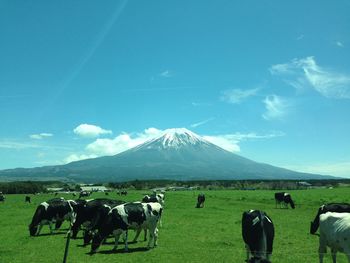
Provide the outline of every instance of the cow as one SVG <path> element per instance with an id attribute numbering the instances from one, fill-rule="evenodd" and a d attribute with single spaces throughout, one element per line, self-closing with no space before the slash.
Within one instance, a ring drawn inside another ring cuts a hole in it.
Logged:
<path id="1" fill-rule="evenodd" d="M 127 195 L 127 191 L 125 190 L 121 190 L 123 191 L 119 191 L 118 194 L 120 196 L 124 195 L 125 197 Z"/>
<path id="2" fill-rule="evenodd" d="M 200 194 L 198 194 L 197 199 L 197 203 L 196 208 L 203 208 L 204 206 L 205 199 L 205 195 L 202 193 Z"/>
<path id="3" fill-rule="evenodd" d="M 295 205 L 293 200 L 292 199 L 290 194 L 285 192 L 277 192 L 279 193 L 275 193 L 276 209 L 278 204 L 280 205 L 280 207 L 288 208 L 288 205 L 289 203 L 293 210 L 294 208 L 295 210 Z"/>
<path id="4" fill-rule="evenodd" d="M 29 196 L 25 196 L 25 204 L 26 202 L 31 203 L 31 197 Z"/>
<path id="5" fill-rule="evenodd" d="M 336 263 L 336 253 L 339 251 L 345 253 L 348 259 L 348 262 L 350 262 L 350 242 L 349 244 L 350 236 L 350 214 L 348 213 L 327 212 L 320 215 L 320 221 L 319 225 L 320 229 L 319 246 L 319 262 L 323 263 L 323 259 L 324 255 L 327 251 L 327 246 L 330 247 L 332 256 L 333 263 Z"/>
<path id="6" fill-rule="evenodd" d="M 253 263 L 269 263 L 273 248 L 274 232 L 274 227 L 273 223 L 271 219 L 265 212 L 258 210 L 251 210 L 243 213 L 242 220 L 242 235 L 245 245 L 247 252 L 247 258 L 246 262 Z"/>
<path id="7" fill-rule="evenodd" d="M 336 212 L 340 213 L 345 212 L 350 213 L 350 204 L 348 203 L 330 203 L 320 206 L 320 208 L 318 210 L 318 212 L 313 222 L 311 222 L 310 230 L 310 234 L 315 234 L 319 226 L 319 216 L 327 212 Z"/>
<path id="8" fill-rule="evenodd" d="M 91 192 L 86 191 L 82 191 L 79 193 L 79 198 L 78 196 L 79 200 L 81 197 L 89 197 L 91 194 Z"/>
<path id="9" fill-rule="evenodd" d="M 147 203 L 153 202 L 157 202 L 163 206 L 164 206 L 164 198 L 165 198 L 164 194 L 154 194 L 150 195 L 146 195 L 142 198 L 142 202 Z"/>
<path id="10" fill-rule="evenodd" d="M 62 198 L 55 198 L 42 203 L 37 207 L 37 208 L 34 214 L 31 222 L 29 226 L 29 231 L 31 236 L 39 235 L 43 225 L 48 224 L 50 229 L 50 232 L 53 233 L 52 226 L 53 223 L 57 223 L 55 229 L 58 229 L 62 224 L 64 220 L 69 220 L 70 222 L 74 222 L 75 218 L 74 206 L 76 205 L 76 202 L 72 200 L 65 200 Z"/>
<path id="11" fill-rule="evenodd" d="M 0 201 L 3 202 L 4 202 L 6 198 L 4 194 L 1 192 L 0 193 Z"/>
<path id="12" fill-rule="evenodd" d="M 77 206 L 76 211 L 76 219 L 73 225 L 72 226 L 72 238 L 76 238 L 81 226 L 82 225 L 86 227 L 87 228 L 92 229 L 92 221 L 96 224 L 100 215 L 98 212 L 101 207 L 106 204 L 106 205 L 114 207 L 114 206 L 119 205 L 125 203 L 124 201 L 107 199 L 103 198 L 99 198 L 101 199 L 83 200 L 86 202 L 82 204 Z"/>
<path id="13" fill-rule="evenodd" d="M 124 234 L 125 251 L 128 251 L 128 244 L 127 240 L 128 234 L 128 229 L 136 229 L 147 228 L 149 231 L 149 239 L 147 248 L 150 249 L 153 241 L 153 247 L 157 246 L 158 231 L 157 224 L 161 216 L 163 208 L 159 203 L 148 203 L 134 202 L 120 205 L 115 207 L 110 210 L 107 217 L 99 228 L 97 233 L 94 235 L 91 247 L 91 253 L 95 253 L 103 241 L 109 234 L 113 233 L 115 237 L 115 244 L 113 250 L 116 251 L 120 235 Z"/>

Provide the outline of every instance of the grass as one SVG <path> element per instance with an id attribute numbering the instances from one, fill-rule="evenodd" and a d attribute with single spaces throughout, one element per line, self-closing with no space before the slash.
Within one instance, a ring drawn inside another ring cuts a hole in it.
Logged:
<path id="1" fill-rule="evenodd" d="M 301 262 L 318 262 L 318 237 L 309 234 L 309 226 L 315 215 L 319 205 L 325 202 L 349 202 L 350 188 L 337 188 L 333 189 L 320 189 L 289 191 L 296 203 L 296 209 L 275 209 L 274 191 L 231 191 L 227 190 L 219 191 L 207 191 L 204 209 L 195 209 L 197 191 L 167 192 L 165 210 L 162 220 L 164 225 L 159 230 L 158 247 L 148 251 L 144 250 L 147 242 L 140 242 L 129 245 L 130 252 L 125 254 L 121 243 L 117 253 L 110 252 L 113 247 L 113 239 L 108 239 L 108 244 L 101 246 L 98 253 L 92 256 L 88 254 L 90 247 L 81 247 L 82 239 L 71 240 L 68 261 L 74 263 L 87 262 L 241 262 L 245 260 L 245 250 L 241 235 L 241 220 L 242 212 L 251 209 L 260 209 L 265 211 L 273 220 L 276 232 L 272 262 L 290 263 Z M 37 205 L 41 202 L 53 198 L 52 194 L 32 196 L 32 204 L 24 203 L 24 195 L 8 195 L 6 201 L 0 204 L 1 240 L 0 245 L 0 263 L 7 263 L 39 262 L 48 263 L 62 262 L 65 244 L 65 230 L 60 230 L 55 235 L 49 235 L 49 228 L 44 225 L 40 237 L 30 237 L 28 227 Z M 121 197 L 128 201 L 135 201 L 141 199 L 145 191 L 129 191 L 128 197 Z M 345 255 L 338 253 L 338 263 L 347 262 Z M 325 262 L 332 262 L 329 253 L 325 256 Z M 94 193 L 92 197 L 106 197 L 100 193 Z M 121 198 L 115 194 L 111 193 L 108 198 Z M 67 199 L 72 199 L 72 195 L 61 195 Z M 132 230 L 128 239 L 133 238 Z M 65 222 L 63 229 L 69 226 Z"/>

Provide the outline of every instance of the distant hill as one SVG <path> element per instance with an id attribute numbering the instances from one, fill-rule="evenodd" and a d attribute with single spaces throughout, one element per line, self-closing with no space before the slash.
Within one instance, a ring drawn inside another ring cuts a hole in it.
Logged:
<path id="1" fill-rule="evenodd" d="M 136 147 L 116 155 L 83 160 L 69 163 L 65 165 L 49 166 L 33 168 L 23 168 L 3 170 L 0 171 L 0 178 L 9 180 L 22 179 L 55 179 L 92 182 L 115 181 L 128 181 L 136 179 L 142 180 L 157 179 L 184 180 L 230 180 L 259 179 L 263 180 L 290 179 L 302 180 L 309 179 L 330 179 L 335 177 L 316 174 L 302 173 L 266 164 L 253 161 L 227 151 L 209 142 L 201 137 L 186 129 L 169 129 L 160 137 L 146 142 Z"/>

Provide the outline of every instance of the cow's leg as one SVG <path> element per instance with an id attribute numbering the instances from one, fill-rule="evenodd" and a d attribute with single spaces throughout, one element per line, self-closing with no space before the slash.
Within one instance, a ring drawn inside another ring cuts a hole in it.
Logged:
<path id="1" fill-rule="evenodd" d="M 322 232 L 319 240 L 319 262 L 322 263 L 323 263 L 323 259 L 324 255 L 327 251 L 326 243 L 324 239 L 323 241 L 324 238 L 322 236 Z"/>
<path id="2" fill-rule="evenodd" d="M 158 228 L 155 229 L 154 238 L 154 246 L 155 248 L 158 244 L 157 245 L 158 233 Z"/>
<path id="3" fill-rule="evenodd" d="M 38 236 L 39 235 L 41 230 L 43 226 L 44 225 L 40 223 L 36 233 L 37 234 L 34 234 Z"/>
<path id="4" fill-rule="evenodd" d="M 336 263 L 336 256 L 337 250 L 335 248 L 331 248 L 331 254 L 333 263 Z"/>
<path id="5" fill-rule="evenodd" d="M 246 262 L 248 262 L 250 257 L 250 252 L 249 247 L 246 243 L 245 245 L 246 251 Z"/>
<path id="6" fill-rule="evenodd" d="M 50 221 L 47 223 L 49 224 L 50 234 L 53 234 L 52 222 Z"/>
<path id="7" fill-rule="evenodd" d="M 149 240 L 147 248 L 150 249 L 152 241 L 153 242 L 154 242 L 156 227 L 158 222 L 156 220 L 155 222 L 151 222 L 150 224 L 149 231 Z M 153 244 L 154 246 L 154 243 Z"/>
<path id="8" fill-rule="evenodd" d="M 121 230 L 116 230 L 114 231 L 115 239 L 115 244 L 113 250 L 115 250 L 116 252 L 118 244 L 120 236 L 122 232 Z"/>
<path id="9" fill-rule="evenodd" d="M 136 230 L 136 234 L 132 242 L 137 242 L 139 236 L 142 230 L 142 228 L 137 228 Z"/>
<path id="10" fill-rule="evenodd" d="M 124 251 L 127 252 L 128 250 L 128 230 L 124 231 L 124 245 L 125 243 Z"/>
<path id="11" fill-rule="evenodd" d="M 147 228 L 144 228 L 144 241 L 147 241 Z"/>

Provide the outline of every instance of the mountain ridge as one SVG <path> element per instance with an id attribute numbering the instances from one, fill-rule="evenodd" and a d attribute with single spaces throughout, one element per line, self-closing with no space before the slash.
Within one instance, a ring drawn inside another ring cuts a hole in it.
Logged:
<path id="1" fill-rule="evenodd" d="M 159 179 L 176 180 L 220 180 L 269 179 L 273 180 L 278 179 L 325 179 L 334 177 L 315 174 L 297 172 L 290 170 L 263 163 L 256 162 L 228 151 L 208 141 L 196 134 L 184 128 L 167 129 L 162 135 L 161 135 L 135 147 L 115 155 L 82 160 L 69 163 L 64 165 L 48 166 L 33 168 L 25 168 L 5 170 L 0 171 L 0 177 L 39 177 L 43 176 L 48 177 L 62 178 L 75 181 L 86 181 L 91 182 L 141 180 Z"/>

